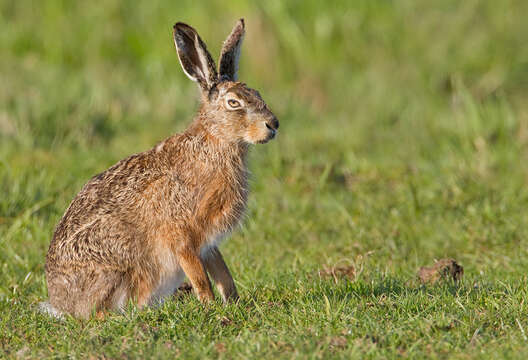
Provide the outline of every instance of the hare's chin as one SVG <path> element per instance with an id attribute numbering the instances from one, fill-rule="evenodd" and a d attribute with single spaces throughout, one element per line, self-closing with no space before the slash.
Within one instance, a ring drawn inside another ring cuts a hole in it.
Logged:
<path id="1" fill-rule="evenodd" d="M 276 134 L 274 131 L 273 133 L 271 133 L 264 139 L 262 139 L 255 142 L 258 144 L 264 144 L 268 142 L 274 138 L 275 138 Z"/>
<path id="2" fill-rule="evenodd" d="M 267 134 L 259 134 L 263 137 L 249 136 L 244 138 L 244 141 L 250 144 L 264 144 L 268 142 L 273 139 L 276 135 L 276 133 L 274 132 L 267 132 Z"/>

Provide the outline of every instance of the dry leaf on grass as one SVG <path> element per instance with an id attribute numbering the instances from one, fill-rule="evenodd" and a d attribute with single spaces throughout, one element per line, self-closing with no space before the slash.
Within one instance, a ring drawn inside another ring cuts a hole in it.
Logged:
<path id="1" fill-rule="evenodd" d="M 181 298 L 184 296 L 192 293 L 192 285 L 186 282 L 183 282 L 174 293 L 174 296 L 177 298 Z"/>
<path id="2" fill-rule="evenodd" d="M 330 340 L 330 346 L 336 348 L 345 348 L 347 344 L 347 339 L 343 336 L 338 336 L 336 337 L 332 337 Z"/>
<path id="3" fill-rule="evenodd" d="M 226 347 L 224 343 L 220 342 L 214 345 L 215 350 L 219 353 L 224 353 L 226 351 Z"/>
<path id="4" fill-rule="evenodd" d="M 372 251 L 365 252 L 367 253 L 357 255 L 355 259 L 345 258 L 338 261 L 333 265 L 323 265 L 322 268 L 318 272 L 319 277 L 325 279 L 332 277 L 337 285 L 339 279 L 344 279 L 352 281 L 356 281 L 363 271 L 367 258 L 374 252 Z M 341 263 L 347 263 L 344 265 L 338 265 Z"/>
<path id="5" fill-rule="evenodd" d="M 320 277 L 325 278 L 329 278 L 331 277 L 337 282 L 338 279 L 342 279 L 344 278 L 353 281 L 356 279 L 356 270 L 353 265 L 345 266 L 332 266 L 324 265 L 322 269 L 318 273 Z"/>
<path id="6" fill-rule="evenodd" d="M 455 260 L 451 259 L 442 259 L 435 262 L 436 263 L 429 267 L 421 267 L 418 272 L 418 277 L 422 283 L 426 283 L 433 284 L 437 282 L 442 279 L 453 279 L 455 282 L 460 280 L 462 277 L 464 272 L 463 267 L 458 264 Z"/>
<path id="7" fill-rule="evenodd" d="M 220 320 L 221 325 L 225 327 L 225 326 L 229 326 L 229 325 L 233 324 L 233 321 L 227 317 L 225 316 L 223 316 Z"/>
<path id="8" fill-rule="evenodd" d="M 186 282 L 184 282 L 179 286 L 178 291 L 188 292 L 192 292 L 192 285 Z"/>

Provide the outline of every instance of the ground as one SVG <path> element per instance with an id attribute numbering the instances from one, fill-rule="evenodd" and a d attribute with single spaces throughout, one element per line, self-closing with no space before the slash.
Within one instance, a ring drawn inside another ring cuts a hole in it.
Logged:
<path id="1" fill-rule="evenodd" d="M 0 357 L 15 358 L 201 358 L 523 358 L 528 351 L 528 277 L 528 104 L 525 97 L 528 90 L 528 2 L 477 0 L 320 2 L 315 0 L 282 2 L 211 1 L 91 2 L 21 0 L 0 2 L 0 49 L 0 297 Z M 182 295 L 157 308 L 139 311 L 132 304 L 124 314 L 111 314 L 102 320 L 52 319 L 36 311 L 37 304 L 47 298 L 44 268 L 46 251 L 54 228 L 72 198 L 92 175 L 99 173 L 127 155 L 147 149 L 188 124 L 197 106 L 198 90 L 181 71 L 171 38 L 172 24 L 184 20 L 197 28 L 215 57 L 235 21 L 242 16 L 246 19 L 247 34 L 241 57 L 240 78 L 259 91 L 281 122 L 278 139 L 253 148 L 250 161 L 252 191 L 246 221 L 221 247 L 235 278 L 242 301 L 224 307 L 219 301 L 205 308 L 191 295 Z M 422 285 L 418 282 L 417 271 L 441 258 L 454 258 L 464 269 L 463 278 Z"/>

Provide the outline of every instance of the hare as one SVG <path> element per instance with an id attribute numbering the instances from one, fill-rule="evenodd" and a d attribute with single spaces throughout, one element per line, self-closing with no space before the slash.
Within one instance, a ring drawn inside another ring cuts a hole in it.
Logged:
<path id="1" fill-rule="evenodd" d="M 171 136 L 147 151 L 126 158 L 90 180 L 72 201 L 56 228 L 47 255 L 46 268 L 49 302 L 41 304 L 42 310 L 59 317 L 67 313 L 80 318 L 89 318 L 93 312 L 100 315 L 109 310 L 121 310 L 130 299 L 140 307 L 160 302 L 174 293 L 186 275 L 198 297 L 203 304 L 214 299 L 208 274 L 212 277 L 224 301 L 238 299 L 236 286 L 218 248 L 219 242 L 240 222 L 248 197 L 248 182 L 247 157 L 250 144 L 265 143 L 275 137 L 280 123 L 257 92 L 237 80 L 239 56 L 245 29 L 244 22 L 241 18 L 223 44 L 218 69 L 204 43 L 194 28 L 182 22 L 175 23 L 173 35 L 179 60 L 185 74 L 200 86 L 201 105 L 190 126 L 182 133 Z"/>

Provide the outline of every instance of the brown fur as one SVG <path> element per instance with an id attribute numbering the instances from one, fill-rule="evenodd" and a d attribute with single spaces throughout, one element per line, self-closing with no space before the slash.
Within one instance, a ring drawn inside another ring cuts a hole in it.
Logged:
<path id="1" fill-rule="evenodd" d="M 214 299 L 207 271 L 216 284 L 224 300 L 236 299 L 238 295 L 231 275 L 217 247 L 217 242 L 234 228 L 242 217 L 248 197 L 247 169 L 246 160 L 250 144 L 266 142 L 274 137 L 279 123 L 257 92 L 236 81 L 237 58 L 231 55 L 238 52 L 245 27 L 241 19 L 226 41 L 222 53 L 230 54 L 218 76 L 203 42 L 193 28 L 181 23 L 175 24 L 175 40 L 181 64 L 188 76 L 199 84 L 202 91 L 202 104 L 192 123 L 185 132 L 171 136 L 148 151 L 130 156 L 90 180 L 73 200 L 55 229 L 47 256 L 46 271 L 50 301 L 44 308 L 55 315 L 65 312 L 85 319 L 94 311 L 99 315 L 110 309 L 121 309 L 130 299 L 142 306 L 160 301 L 175 291 L 186 274 L 201 301 Z M 241 107 L 233 108 L 228 104 L 236 100 Z"/>

